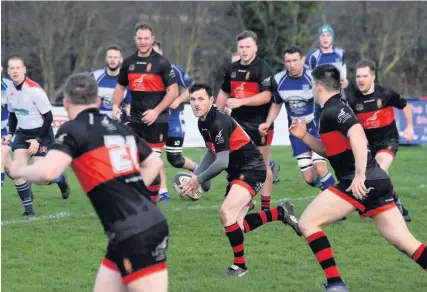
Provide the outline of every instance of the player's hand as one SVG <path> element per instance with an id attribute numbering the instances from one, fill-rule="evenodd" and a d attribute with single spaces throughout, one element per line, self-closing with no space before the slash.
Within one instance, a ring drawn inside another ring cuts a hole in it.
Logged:
<path id="1" fill-rule="evenodd" d="M 144 112 L 143 115 L 142 121 L 149 126 L 153 124 L 157 119 L 160 113 L 159 113 L 157 109 L 151 109 Z"/>
<path id="2" fill-rule="evenodd" d="M 190 195 L 194 193 L 200 186 L 200 184 L 197 179 L 197 175 L 196 177 L 192 172 L 191 177 L 187 182 L 186 182 L 182 184 L 181 189 L 182 193 L 186 195 Z"/>
<path id="3" fill-rule="evenodd" d="M 289 128 L 289 132 L 294 136 L 302 140 L 306 135 L 307 133 L 307 128 L 305 118 L 302 118 L 300 122 L 299 119 L 294 119 L 290 127 Z"/>
<path id="4" fill-rule="evenodd" d="M 356 174 L 356 175 L 353 180 L 351 185 L 350 186 L 346 191 L 348 192 L 351 191 L 355 198 L 359 199 L 360 200 L 364 198 L 367 194 L 367 190 L 365 184 L 365 182 L 366 178 L 364 174 Z"/>
<path id="5" fill-rule="evenodd" d="M 343 79 L 345 80 L 341 80 L 341 87 L 344 89 L 348 87 L 349 83 L 347 79 Z"/>
<path id="6" fill-rule="evenodd" d="M 407 142 L 411 142 L 413 140 L 414 136 L 414 130 L 412 126 L 410 126 L 406 128 L 403 133 L 403 137 L 405 138 Z"/>
<path id="7" fill-rule="evenodd" d="M 260 136 L 267 136 L 268 134 L 268 130 L 270 127 L 271 126 L 267 123 L 264 123 L 260 124 L 258 129 L 260 134 L 262 135 Z"/>
<path id="8" fill-rule="evenodd" d="M 175 99 L 171 105 L 170 106 L 171 109 L 175 110 L 181 103 L 181 101 L 179 99 Z"/>
<path id="9" fill-rule="evenodd" d="M 5 145 L 9 145 L 11 141 L 12 137 L 12 136 L 13 135 L 9 134 L 3 137 L 2 138 L 2 144 Z"/>
<path id="10" fill-rule="evenodd" d="M 227 101 L 226 105 L 229 109 L 233 109 L 241 107 L 243 104 L 242 99 L 233 98 L 229 98 Z"/>
<path id="11" fill-rule="evenodd" d="M 121 112 L 120 108 L 115 106 L 113 106 L 112 117 L 112 119 L 116 120 L 120 120 Z"/>
<path id="12" fill-rule="evenodd" d="M 38 141 L 35 139 L 30 139 L 25 141 L 30 144 L 30 145 L 27 151 L 28 151 L 29 154 L 32 155 L 36 154 L 39 149 L 40 145 Z"/>

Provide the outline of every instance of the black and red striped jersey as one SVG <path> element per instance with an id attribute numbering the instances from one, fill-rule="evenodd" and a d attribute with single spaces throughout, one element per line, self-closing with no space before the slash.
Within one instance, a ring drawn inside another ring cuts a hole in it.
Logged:
<path id="1" fill-rule="evenodd" d="M 130 128 L 100 113 L 98 109 L 92 108 L 82 112 L 74 119 L 63 124 L 58 131 L 52 150 L 62 151 L 72 157 L 72 168 L 83 190 L 89 198 L 99 218 L 110 241 L 120 241 L 145 230 L 158 223 L 162 222 L 165 218 L 155 204 L 151 202 L 150 194 L 143 182 L 139 170 L 140 162 L 147 158 L 152 151 L 148 145 L 134 134 Z"/>
<path id="2" fill-rule="evenodd" d="M 264 91 L 272 91 L 271 86 L 271 79 L 273 75 L 271 67 L 262 59 L 257 56 L 249 65 L 243 65 L 238 61 L 231 64 L 225 73 L 224 80 L 221 88 L 224 92 L 229 94 L 231 98 L 246 98 L 251 97 Z M 259 106 L 243 106 L 233 109 L 231 116 L 233 117 L 239 122 L 253 123 L 258 125 L 265 122 L 271 104 L 271 100 L 269 103 Z"/>
<path id="3" fill-rule="evenodd" d="M 354 178 L 355 170 L 355 161 L 350 142 L 350 140 L 347 135 L 350 128 L 359 122 L 356 116 L 349 106 L 341 99 L 340 95 L 335 95 L 328 100 L 324 105 L 320 118 L 320 127 L 319 132 L 321 141 L 327 154 L 327 158 L 334 170 L 338 180 L 345 179 L 350 179 Z M 377 164 L 370 151 L 368 151 L 367 169 L 372 168 L 376 168 Z M 368 178 L 368 169 L 366 175 Z"/>
<path id="4" fill-rule="evenodd" d="M 131 94 L 131 113 L 129 119 L 132 122 L 141 123 L 142 115 L 145 111 L 156 107 L 163 99 L 166 94 L 167 87 L 173 84 L 177 83 L 174 71 L 169 60 L 165 57 L 152 50 L 151 54 L 147 57 L 138 56 L 137 52 L 125 59 L 119 72 L 118 83 L 123 86 L 128 86 Z M 156 122 L 163 123 L 167 123 L 168 119 L 167 110 L 164 110 L 159 116 Z"/>
<path id="5" fill-rule="evenodd" d="M 396 125 L 394 112 L 393 108 L 403 109 L 407 105 L 407 101 L 399 94 L 389 89 L 376 85 L 373 93 L 364 96 L 359 90 L 355 90 L 350 96 L 347 102 L 356 114 L 365 131 L 370 146 L 374 146 L 390 140 L 399 141 L 399 134 Z"/>
<path id="6" fill-rule="evenodd" d="M 213 105 L 204 121 L 199 118 L 198 127 L 200 132 L 205 142 L 206 147 L 210 150 L 213 155 L 223 151 L 230 151 L 229 158 L 229 167 L 225 170 L 229 173 L 232 173 L 244 170 L 252 170 L 264 166 L 264 162 L 261 153 L 248 135 L 238 123 L 231 117 L 218 109 Z"/>

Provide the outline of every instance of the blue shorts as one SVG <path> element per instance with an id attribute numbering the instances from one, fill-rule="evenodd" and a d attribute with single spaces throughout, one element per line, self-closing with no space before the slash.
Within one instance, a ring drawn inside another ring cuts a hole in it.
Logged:
<path id="1" fill-rule="evenodd" d="M 304 153 L 311 151 L 311 149 L 300 139 L 299 139 L 292 135 L 289 135 L 289 137 L 293 151 L 293 157 L 296 157 Z M 319 129 L 317 125 L 313 122 L 310 122 L 307 126 L 307 132 L 313 136 L 317 139 L 319 139 L 320 138 L 319 133 Z"/>
<path id="2" fill-rule="evenodd" d="M 168 137 L 179 138 L 184 138 L 185 134 L 185 122 L 183 116 L 183 112 L 179 110 L 175 110 L 169 109 L 168 114 L 168 120 L 169 126 Z"/>
<path id="3" fill-rule="evenodd" d="M 3 128 L 2 130 L 1 128 L 1 137 L 3 137 L 7 135 L 8 133 L 8 132 L 7 128 Z"/>

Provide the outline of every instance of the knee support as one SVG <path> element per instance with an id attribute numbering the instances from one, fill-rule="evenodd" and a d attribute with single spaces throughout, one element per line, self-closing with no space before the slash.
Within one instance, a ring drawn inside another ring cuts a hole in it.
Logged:
<path id="1" fill-rule="evenodd" d="M 328 159 L 326 159 L 315 152 L 313 152 L 312 155 L 312 163 L 325 162 L 326 164 L 327 160 Z"/>
<path id="2" fill-rule="evenodd" d="M 297 157 L 297 163 L 301 171 L 305 171 L 313 167 L 312 160 L 312 158 L 308 156 L 303 156 L 301 157 Z"/>
<path id="3" fill-rule="evenodd" d="M 185 160 L 181 153 L 171 153 L 167 152 L 167 159 L 170 164 L 174 167 L 177 168 L 181 168 L 184 166 Z"/>

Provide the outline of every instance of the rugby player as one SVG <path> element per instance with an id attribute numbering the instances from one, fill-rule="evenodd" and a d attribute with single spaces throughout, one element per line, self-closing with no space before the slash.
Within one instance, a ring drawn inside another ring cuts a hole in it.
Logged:
<path id="1" fill-rule="evenodd" d="M 32 157 L 34 162 L 45 156 L 54 140 L 54 136 L 52 126 L 53 116 L 51 111 L 52 107 L 46 94 L 39 84 L 30 79 L 26 75 L 26 69 L 24 61 L 21 57 L 15 56 L 8 59 L 8 73 L 13 82 L 13 86 L 7 88 L 5 93 L 9 114 L 9 133 L 2 140 L 2 144 L 9 145 L 14 134 L 15 136 L 12 149 L 14 153 L 14 162 L 21 166 L 26 166 Z M 24 206 L 24 211 L 23 216 L 34 216 L 35 212 L 33 206 L 33 194 L 31 190 L 31 186 L 22 178 L 16 178 L 15 181 L 17 191 Z M 63 174 L 59 173 L 57 177 L 52 179 L 48 184 L 56 183 L 61 191 L 63 199 L 68 199 L 70 190 L 65 171 Z"/>
<path id="2" fill-rule="evenodd" d="M 137 47 L 137 51 L 126 59 L 121 67 L 117 84 L 113 96 L 114 103 L 113 108 L 113 119 L 119 119 L 120 113 L 120 105 L 122 101 L 126 87 L 128 87 L 131 93 L 131 107 L 130 114 L 127 118 L 129 126 L 152 147 L 160 157 L 168 135 L 168 115 L 167 111 L 169 107 L 178 95 L 178 87 L 175 74 L 168 59 L 153 50 L 154 37 L 152 33 L 152 27 L 146 24 L 140 23 L 135 26 L 135 42 Z M 157 202 L 160 185 L 160 175 L 149 188 L 153 201 Z"/>
<path id="3" fill-rule="evenodd" d="M 83 73 L 70 76 L 66 82 L 64 89 L 64 106 L 71 120 L 62 125 L 58 131 L 55 142 L 46 157 L 29 166 L 12 163 L 11 172 L 14 176 L 19 177 L 31 182 L 41 183 L 51 180 L 59 175 L 70 165 L 93 206 L 102 224 L 109 241 L 106 253 L 98 272 L 94 288 L 94 292 L 106 292 L 127 291 L 126 286 L 131 291 L 167 291 L 168 277 L 166 263 L 166 254 L 168 243 L 168 225 L 165 218 L 156 205 L 152 202 L 147 188 L 157 176 L 162 164 L 161 160 L 142 139 L 135 135 L 131 129 L 101 113 L 98 108 L 101 102 L 98 93 L 97 82 L 91 77 Z"/>
<path id="4" fill-rule="evenodd" d="M 273 101 L 267 118 L 265 122 L 259 126 L 260 133 L 264 136 L 279 114 L 283 103 L 285 104 L 289 126 L 293 120 L 304 117 L 307 125 L 308 132 L 318 139 L 318 125 L 319 121 L 316 117 L 315 112 L 315 104 L 312 92 L 312 80 L 310 72 L 304 68 L 304 58 L 299 47 L 291 46 L 284 51 L 284 58 L 285 70 L 275 74 L 272 81 L 273 97 Z M 304 142 L 292 135 L 289 136 L 293 151 L 293 155 L 296 159 L 299 167 L 307 184 L 313 187 L 317 187 L 323 190 L 335 184 L 335 180 L 329 172 L 327 166 L 326 160 L 321 156 L 316 153 L 311 151 Z"/>
<path id="5" fill-rule="evenodd" d="M 375 73 L 376 67 L 374 62 L 370 60 L 361 60 L 356 66 L 356 82 L 358 89 L 353 92 L 348 99 L 348 103 L 355 113 L 365 131 L 369 144 L 369 149 L 379 164 L 387 173 L 397 153 L 399 145 L 399 134 L 396 125 L 393 108 L 397 108 L 403 111 L 407 126 L 403 133 L 407 142 L 413 141 L 414 133 L 411 107 L 401 95 L 390 89 L 385 88 L 375 84 Z M 393 187 L 393 192 L 396 204 L 404 217 L 405 221 L 410 222 L 412 218 L 408 211 L 404 207 Z"/>
<path id="6" fill-rule="evenodd" d="M 227 179 L 228 183 L 224 201 L 220 209 L 220 219 L 233 250 L 234 256 L 234 262 L 223 276 L 232 277 L 242 277 L 248 273 L 244 253 L 244 238 L 243 234 L 253 230 L 269 222 L 280 220 L 297 231 L 298 220 L 294 217 L 293 206 L 288 202 L 284 202 L 275 208 L 261 211 L 257 213 L 247 214 L 251 200 L 262 188 L 266 178 L 266 168 L 264 160 L 260 152 L 249 136 L 238 123 L 228 115 L 213 106 L 214 99 L 211 86 L 201 83 L 195 83 L 189 88 L 191 105 L 195 116 L 199 118 L 198 127 L 208 149 L 201 161 L 199 166 L 188 181 L 181 186 L 183 194 L 191 195 L 202 184 L 217 176 L 224 170 L 228 173 Z"/>
<path id="7" fill-rule="evenodd" d="M 340 90 L 340 72 L 334 65 L 325 64 L 317 66 L 312 73 L 313 85 L 313 93 L 316 100 L 323 108 L 320 120 L 320 141 L 308 132 L 305 121 L 294 120 L 290 128 L 290 132 L 302 141 L 314 151 L 328 158 L 339 182 L 325 190 L 312 201 L 301 216 L 298 226 L 322 268 L 326 278 L 325 291 L 331 291 L 342 292 L 349 291 L 347 286 L 343 281 L 335 261 L 333 250 L 321 227 L 331 223 L 357 210 L 362 218 L 371 217 L 374 221 L 377 228 L 385 239 L 399 250 L 405 253 L 424 269 L 427 269 L 427 248 L 410 233 L 393 199 L 391 182 L 389 176 L 380 166 L 368 150 L 368 142 L 363 129 L 356 116 L 349 106 L 341 99 Z"/>
<path id="8" fill-rule="evenodd" d="M 268 132 L 267 136 L 261 136 L 258 130 L 259 125 L 265 121 L 270 107 L 272 94 L 271 87 L 272 69 L 266 62 L 257 56 L 257 37 L 255 33 L 251 31 L 244 31 L 236 37 L 237 45 L 237 49 L 240 56 L 240 61 L 232 63 L 226 71 L 221 89 L 216 100 L 216 104 L 219 110 L 224 110 L 226 106 L 232 110 L 231 115 L 241 126 L 259 148 L 263 156 L 266 166 L 266 180 L 262 191 L 261 202 L 261 209 L 269 209 L 270 205 L 272 188 L 272 172 L 269 164 L 270 160 L 270 153 L 274 130 L 272 125 Z"/>

